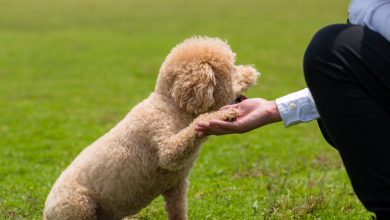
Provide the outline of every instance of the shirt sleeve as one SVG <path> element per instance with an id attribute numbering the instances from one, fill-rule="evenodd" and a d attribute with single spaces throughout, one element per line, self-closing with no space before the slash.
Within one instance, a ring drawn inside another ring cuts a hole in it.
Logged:
<path id="1" fill-rule="evenodd" d="M 378 32 L 379 33 L 389 41 L 390 41 L 390 1 L 388 1 L 388 2 L 375 9 L 372 14 L 371 19 L 367 19 L 368 25 L 370 28 L 371 26 L 373 30 Z"/>
<path id="2" fill-rule="evenodd" d="M 297 124 L 303 122 L 307 122 L 319 118 L 320 116 L 319 114 L 313 98 L 308 88 L 307 88 L 300 91 L 284 96 L 280 98 L 276 99 L 276 104 L 279 111 L 282 119 L 286 127 Z"/>
<path id="3" fill-rule="evenodd" d="M 377 32 L 390 41 L 390 0 L 354 0 L 350 2 L 349 11 L 349 20 L 351 24 L 366 26 L 372 30 Z"/>

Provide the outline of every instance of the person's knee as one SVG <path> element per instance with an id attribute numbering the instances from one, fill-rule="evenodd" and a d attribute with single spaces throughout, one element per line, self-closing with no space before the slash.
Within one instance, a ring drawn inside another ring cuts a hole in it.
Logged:
<path id="1" fill-rule="evenodd" d="M 310 80 L 313 76 L 313 74 L 321 74 L 326 66 L 333 65 L 338 65 L 342 66 L 342 64 L 345 60 L 342 58 L 345 56 L 349 56 L 351 51 L 359 50 L 360 45 L 361 39 L 363 35 L 363 27 L 354 25 L 344 24 L 333 24 L 335 25 L 330 25 L 323 28 L 316 33 L 309 44 L 306 50 L 304 57 L 304 72 L 306 80 L 310 88 Z M 329 74 L 335 73 L 330 71 L 329 71 Z"/>

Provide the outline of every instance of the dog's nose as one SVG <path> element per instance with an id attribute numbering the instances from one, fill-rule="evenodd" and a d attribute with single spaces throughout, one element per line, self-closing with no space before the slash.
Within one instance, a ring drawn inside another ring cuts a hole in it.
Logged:
<path id="1" fill-rule="evenodd" d="M 236 103 L 236 104 L 241 102 L 246 99 L 247 99 L 247 97 L 242 95 L 240 95 L 235 99 L 234 103 Z"/>

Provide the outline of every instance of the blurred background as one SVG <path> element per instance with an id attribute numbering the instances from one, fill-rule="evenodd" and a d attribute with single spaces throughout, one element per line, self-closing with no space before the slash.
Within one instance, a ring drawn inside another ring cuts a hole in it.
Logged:
<path id="1" fill-rule="evenodd" d="M 247 92 L 247 96 L 274 99 L 305 87 L 302 70 L 302 59 L 305 48 L 316 31 L 325 25 L 346 22 L 348 0 L 302 0 L 298 1 L 280 0 L 199 0 L 195 1 L 177 0 L 33 0 L 0 0 L 0 219 L 41 219 L 45 199 L 52 185 L 59 175 L 81 150 L 110 129 L 136 104 L 145 98 L 153 91 L 159 68 L 165 57 L 174 46 L 190 36 L 203 35 L 225 39 L 237 54 L 237 64 L 254 64 L 262 74 L 256 87 Z M 189 219 L 362 219 L 371 216 L 358 201 L 352 190 L 348 179 L 337 152 L 324 141 L 314 121 L 285 129 L 282 123 L 271 125 L 246 134 L 217 137 L 213 137 L 204 145 L 198 161 L 192 172 L 189 196 Z M 152 204 L 132 219 L 166 219 L 162 198 L 158 198 Z"/>

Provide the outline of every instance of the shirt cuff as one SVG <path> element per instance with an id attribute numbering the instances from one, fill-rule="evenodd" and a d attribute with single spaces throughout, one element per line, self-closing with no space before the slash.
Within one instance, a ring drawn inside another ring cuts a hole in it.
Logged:
<path id="1" fill-rule="evenodd" d="M 308 88 L 302 90 L 285 96 L 280 98 L 276 99 L 276 104 L 279 111 L 282 119 L 286 127 L 297 124 L 303 122 L 307 122 L 316 119 L 320 117 L 313 98 Z"/>

